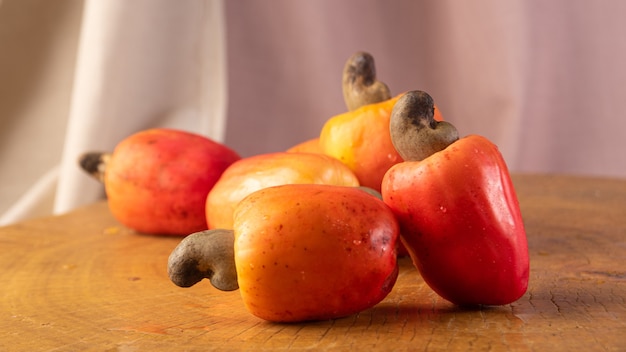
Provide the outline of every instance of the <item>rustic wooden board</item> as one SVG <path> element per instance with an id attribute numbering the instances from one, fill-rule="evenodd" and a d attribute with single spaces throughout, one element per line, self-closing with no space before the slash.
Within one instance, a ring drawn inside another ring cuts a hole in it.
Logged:
<path id="1" fill-rule="evenodd" d="M 491 350 L 552 351 L 626 351 L 626 180 L 617 180 L 551 176 L 518 175 L 514 179 L 527 229 L 531 259 L 531 277 L 529 291 L 520 300 L 507 306 L 468 310 L 460 309 L 437 297 L 423 282 L 408 259 L 401 260 L 401 275 L 391 294 L 375 308 L 342 319 L 298 324 L 275 324 L 259 320 L 246 311 L 237 292 L 219 292 L 206 281 L 187 289 L 175 287 L 166 275 L 166 258 L 181 239 L 140 235 L 121 227 L 112 217 L 105 203 L 94 204 L 63 216 L 38 219 L 0 228 L 0 351 L 105 351 L 286 350 L 414 350 L 478 351 Z"/>

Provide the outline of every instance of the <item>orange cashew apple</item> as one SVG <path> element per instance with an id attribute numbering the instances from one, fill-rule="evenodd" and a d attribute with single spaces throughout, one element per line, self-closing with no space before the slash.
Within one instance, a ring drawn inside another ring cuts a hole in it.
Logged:
<path id="1" fill-rule="evenodd" d="M 329 156 L 315 153 L 281 152 L 262 154 L 239 160 L 226 169 L 206 198 L 206 220 L 209 228 L 233 229 L 233 212 L 239 201 L 251 193 L 263 188 L 286 184 L 326 184 L 344 186 L 359 186 L 358 180 L 352 171 L 345 165 L 339 161 Z"/>
<path id="2" fill-rule="evenodd" d="M 103 181 L 111 213 L 122 224 L 141 233 L 167 235 L 187 235 L 207 228 L 205 216 L 205 201 L 209 191 L 227 167 L 241 158 L 236 152 L 222 144 L 200 135 L 176 129 L 156 128 L 138 132 L 121 141 L 111 153 L 86 153 L 81 160 L 81 164 L 86 171 Z"/>
<path id="3" fill-rule="evenodd" d="M 329 319 L 350 315 L 371 307 L 383 300 L 394 286 L 398 273 L 396 246 L 399 234 L 398 224 L 391 210 L 379 199 L 357 188 L 326 185 L 286 185 L 268 188 L 255 192 L 239 203 L 234 214 L 235 260 L 240 293 L 247 308 L 253 315 L 269 321 L 288 322 Z"/>
<path id="4" fill-rule="evenodd" d="M 391 112 L 400 95 L 392 98 L 388 87 L 383 83 L 377 80 L 373 56 L 367 53 L 359 52 L 347 60 L 343 73 L 343 85 L 344 99 L 349 111 L 332 117 L 324 124 L 320 133 L 319 142 L 322 152 L 343 162 L 355 173 L 361 185 L 380 191 L 383 177 L 386 171 L 392 166 L 403 161 L 392 143 L 389 128 Z M 439 110 L 435 107 L 435 120 L 443 120 Z"/>

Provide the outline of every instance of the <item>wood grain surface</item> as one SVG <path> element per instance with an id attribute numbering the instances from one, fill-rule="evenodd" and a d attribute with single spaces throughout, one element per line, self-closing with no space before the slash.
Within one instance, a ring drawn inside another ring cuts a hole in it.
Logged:
<path id="1" fill-rule="evenodd" d="M 147 236 L 134 233 L 115 222 L 105 203 L 98 203 L 62 216 L 37 219 L 0 228 L 0 351 L 148 351 L 265 350 L 508 351 L 626 351 L 626 180 L 553 176 L 516 175 L 514 179 L 527 230 L 531 258 L 530 289 L 521 299 L 510 305 L 469 310 L 459 308 L 441 299 L 426 286 L 408 259 L 401 260 L 400 276 L 391 294 L 374 308 L 341 319 L 295 324 L 278 324 L 262 321 L 245 311 L 238 292 L 219 292 L 204 281 L 191 288 L 179 288 L 169 281 L 166 271 L 167 257 L 181 238 Z"/>

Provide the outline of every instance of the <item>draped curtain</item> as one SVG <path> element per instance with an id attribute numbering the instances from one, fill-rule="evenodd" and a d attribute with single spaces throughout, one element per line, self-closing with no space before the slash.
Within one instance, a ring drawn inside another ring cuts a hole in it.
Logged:
<path id="1" fill-rule="evenodd" d="M 596 2 L 580 0 L 455 1 L 373 0 L 312 1 L 296 0 L 194 0 L 179 2 L 160 0 L 56 1 L 53 5 L 41 0 L 5 0 L 0 3 L 0 188 L 0 223 L 4 224 L 39 215 L 65 212 L 104 197 L 103 186 L 88 177 L 77 167 L 77 156 L 86 151 L 112 149 L 118 141 L 136 131 L 152 127 L 173 127 L 200 133 L 227 144 L 244 156 L 282 150 L 318 134 L 326 119 L 345 110 L 341 92 L 341 70 L 346 59 L 355 51 L 366 50 L 374 55 L 379 76 L 396 94 L 413 89 L 426 90 L 433 96 L 446 119 L 456 125 L 462 135 L 484 134 L 498 145 L 513 172 L 562 173 L 608 177 L 626 177 L 625 136 L 626 86 L 626 22 L 622 20 L 626 2 L 615 0 Z"/>

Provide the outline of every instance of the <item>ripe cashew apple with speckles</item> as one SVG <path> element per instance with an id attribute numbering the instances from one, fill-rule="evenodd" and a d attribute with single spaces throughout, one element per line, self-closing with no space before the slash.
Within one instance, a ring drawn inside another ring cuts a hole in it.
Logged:
<path id="1" fill-rule="evenodd" d="M 255 315 L 266 320 L 287 322 L 336 318 L 356 313 L 373 306 L 385 298 L 394 286 L 398 272 L 396 257 L 396 243 L 398 236 L 398 224 L 393 214 L 381 200 L 357 188 L 322 185 L 286 185 L 261 190 L 244 199 L 237 207 L 234 218 L 235 258 L 239 285 L 242 297 L 248 309 Z"/>
<path id="2" fill-rule="evenodd" d="M 482 136 L 470 135 L 459 139 L 457 130 L 450 123 L 434 121 L 433 116 L 434 107 L 432 98 L 426 92 L 412 91 L 403 96 L 394 107 L 391 123 L 391 132 L 394 144 L 406 161 L 393 166 L 385 175 L 382 185 L 383 200 L 393 210 L 401 226 L 402 240 L 425 282 L 442 297 L 458 305 L 505 305 L 517 300 L 526 292 L 529 278 L 529 257 L 525 230 L 516 194 L 505 161 L 495 145 Z"/>
<path id="3" fill-rule="evenodd" d="M 109 208 L 116 219 L 124 225 L 141 233 L 165 235 L 187 235 L 207 228 L 205 216 L 205 202 L 208 193 L 225 169 L 240 158 L 237 153 L 224 145 L 203 136 L 179 130 L 160 128 L 156 128 L 138 132 L 121 141 L 111 154 L 105 153 L 86 153 L 81 160 L 81 165 L 85 170 L 104 182 Z"/>
<path id="4" fill-rule="evenodd" d="M 179 286 L 189 287 L 203 278 L 209 278 L 214 286 L 223 290 L 239 288 L 244 305 L 255 316 L 272 322 L 297 322 L 330 319 L 351 315 L 374 306 L 385 298 L 394 286 L 398 273 L 396 247 L 399 233 L 397 220 L 386 204 L 376 197 L 357 187 L 305 184 L 289 184 L 261 189 L 244 198 L 236 207 L 234 215 L 234 227 L 233 231 L 215 230 L 193 234 L 184 239 L 170 256 L 168 264 L 170 279 Z"/>

